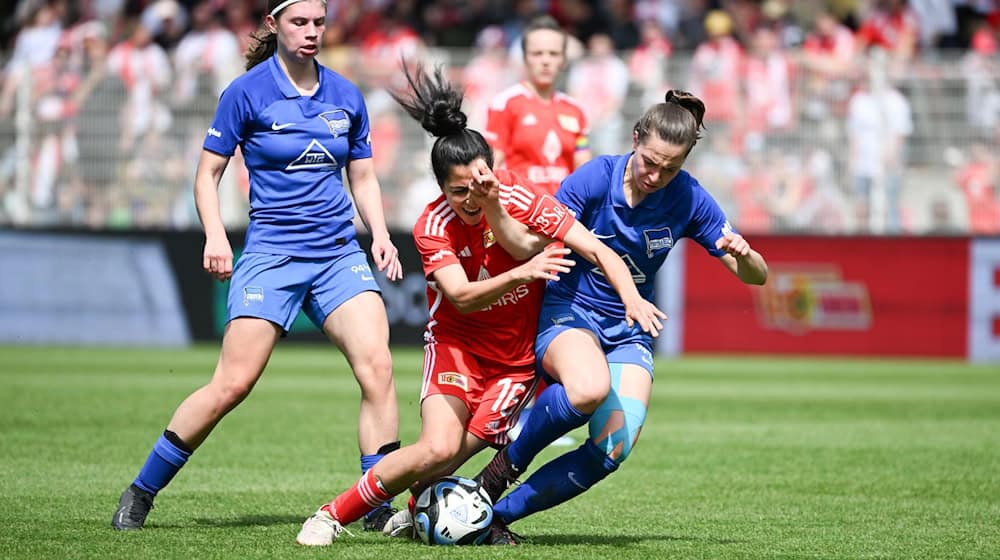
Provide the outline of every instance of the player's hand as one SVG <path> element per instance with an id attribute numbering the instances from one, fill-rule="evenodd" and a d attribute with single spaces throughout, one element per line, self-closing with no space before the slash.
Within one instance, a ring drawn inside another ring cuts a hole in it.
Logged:
<path id="1" fill-rule="evenodd" d="M 724 233 L 724 236 L 716 241 L 716 247 L 735 257 L 745 257 L 750 254 L 751 248 L 748 242 L 739 233 Z"/>
<path id="2" fill-rule="evenodd" d="M 539 279 L 559 281 L 558 273 L 569 273 L 571 267 L 575 265 L 575 261 L 565 258 L 571 251 L 564 247 L 548 247 L 516 269 L 522 274 L 521 279 L 526 283 Z"/>
<path id="3" fill-rule="evenodd" d="M 397 249 L 387 236 L 373 237 L 371 248 L 372 256 L 376 265 L 377 270 L 385 272 L 387 278 L 391 281 L 397 281 L 403 277 L 402 266 L 399 260 L 399 253 Z"/>
<path id="4" fill-rule="evenodd" d="M 487 202 L 494 203 L 499 201 L 499 181 L 493 172 L 482 158 L 478 158 L 469 165 L 472 173 L 472 180 L 470 186 L 470 194 L 472 198 L 478 200 L 480 204 Z"/>
<path id="5" fill-rule="evenodd" d="M 227 237 L 224 234 L 219 236 L 206 236 L 206 240 L 203 255 L 203 269 L 215 278 L 221 282 L 230 278 L 232 274 L 233 264 L 233 254 L 232 249 Z"/>
<path id="6" fill-rule="evenodd" d="M 663 325 L 661 320 L 667 320 L 667 315 L 653 304 L 641 297 L 638 297 L 633 301 L 624 302 L 625 306 L 625 316 L 627 325 L 631 328 L 637 322 L 644 332 L 650 333 L 654 337 L 658 337 L 659 332 L 663 330 Z"/>

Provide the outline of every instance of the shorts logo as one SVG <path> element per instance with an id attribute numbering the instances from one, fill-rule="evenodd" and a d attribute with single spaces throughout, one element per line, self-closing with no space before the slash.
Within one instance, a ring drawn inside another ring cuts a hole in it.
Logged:
<path id="1" fill-rule="evenodd" d="M 337 110 L 328 111 L 320 114 L 319 117 L 325 121 L 333 137 L 336 138 L 350 129 L 350 119 L 344 110 L 337 109 Z"/>
<path id="2" fill-rule="evenodd" d="M 443 372 L 438 374 L 438 385 L 451 385 L 460 388 L 464 391 L 468 392 L 468 382 L 466 376 L 462 374 L 451 372 Z"/>
<path id="3" fill-rule="evenodd" d="M 245 287 L 243 290 L 244 294 L 243 304 L 248 307 L 251 302 L 260 303 L 264 303 L 264 293 L 262 287 Z"/>
<path id="4" fill-rule="evenodd" d="M 552 318 L 552 323 L 557 326 L 564 323 L 574 320 L 575 316 L 571 314 L 570 315 L 566 315 Z"/>
<path id="5" fill-rule="evenodd" d="M 375 280 L 371 273 L 371 270 L 368 264 L 360 264 L 358 265 L 354 265 L 351 267 L 351 271 L 360 277 L 361 281 L 368 281 Z"/>
<path id="6" fill-rule="evenodd" d="M 643 233 L 646 243 L 647 258 L 652 258 L 655 252 L 664 249 L 670 249 L 674 246 L 674 241 L 671 230 L 668 226 L 663 228 L 646 230 Z"/>

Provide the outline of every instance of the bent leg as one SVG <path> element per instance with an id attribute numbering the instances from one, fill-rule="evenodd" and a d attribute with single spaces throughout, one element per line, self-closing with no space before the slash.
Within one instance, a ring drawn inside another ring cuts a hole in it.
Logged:
<path id="1" fill-rule="evenodd" d="M 592 416 L 590 430 L 591 438 L 578 448 L 547 463 L 495 505 L 494 512 L 507 524 L 539 511 L 551 508 L 581 494 L 616 470 L 628 456 L 641 430 L 651 388 L 651 378 L 649 372 L 634 364 L 611 364 L 612 389 L 608 397 Z"/>
<path id="2" fill-rule="evenodd" d="M 584 329 L 569 329 L 559 334 L 548 347 L 542 359 L 542 364 L 545 371 L 559 382 L 548 387 L 538 395 L 533 411 L 526 421 L 518 437 L 506 450 L 511 464 L 518 472 L 523 472 L 542 449 L 571 430 L 586 423 L 593 412 L 607 396 L 610 389 L 610 377 L 605 356 L 594 334 Z"/>

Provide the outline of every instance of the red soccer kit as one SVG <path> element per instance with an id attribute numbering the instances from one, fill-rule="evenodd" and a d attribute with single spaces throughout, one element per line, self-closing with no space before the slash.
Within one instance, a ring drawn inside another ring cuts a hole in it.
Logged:
<path id="1" fill-rule="evenodd" d="M 499 245 L 485 219 L 474 225 L 468 225 L 451 209 L 443 194 L 426 207 L 414 227 L 413 234 L 428 282 L 427 296 L 430 315 L 425 332 L 425 364 L 421 399 L 433 394 L 454 395 L 465 402 L 470 414 L 468 431 L 496 446 L 507 442 L 506 433 L 516 418 L 516 414 L 533 393 L 535 355 L 534 344 L 544 287 L 541 280 L 517 286 L 484 310 L 461 314 L 436 286 L 432 273 L 445 266 L 459 264 L 472 282 L 501 274 L 521 264 Z M 500 184 L 500 201 L 510 215 L 541 235 L 562 240 L 575 220 L 563 205 L 537 187 L 504 170 L 496 170 Z"/>
<path id="2" fill-rule="evenodd" d="M 574 156 L 577 151 L 588 149 L 588 121 L 582 108 L 572 97 L 557 91 L 550 100 L 542 99 L 522 82 L 506 89 L 495 98 L 488 112 L 486 130 L 484 135 L 493 148 L 505 154 L 505 167 L 524 177 L 553 195 L 562 181 L 574 168 Z"/>

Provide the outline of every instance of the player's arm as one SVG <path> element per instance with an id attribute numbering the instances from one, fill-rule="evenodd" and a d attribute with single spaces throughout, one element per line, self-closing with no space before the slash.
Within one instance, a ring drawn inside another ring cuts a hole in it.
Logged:
<path id="1" fill-rule="evenodd" d="M 392 281 L 402 278 L 402 268 L 398 255 L 398 251 L 391 241 L 386 224 L 382 203 L 381 191 L 375 172 L 372 158 L 350 159 L 347 164 L 347 173 L 350 187 L 359 215 L 372 236 L 371 252 L 378 270 L 385 271 L 387 278 Z"/>
<path id="2" fill-rule="evenodd" d="M 516 286 L 538 280 L 558 280 L 557 272 L 567 273 L 574 262 L 565 258 L 570 250 L 563 248 L 551 248 L 543 251 L 528 261 L 503 273 L 484 280 L 470 281 L 460 264 L 449 264 L 435 270 L 431 276 L 438 288 L 461 313 L 469 313 L 485 309 Z"/>
<path id="3" fill-rule="evenodd" d="M 624 304 L 627 324 L 631 327 L 636 321 L 644 331 L 656 336 L 663 327 L 660 319 L 666 319 L 667 315 L 640 295 L 628 267 L 620 256 L 597 238 L 579 222 L 574 222 L 562 241 L 584 259 L 599 267 Z"/>
<path id="4" fill-rule="evenodd" d="M 767 265 L 762 255 L 751 248 L 749 244 L 739 233 L 728 232 L 716 241 L 716 247 L 727 252 L 718 258 L 730 271 L 746 284 L 763 285 L 766 281 L 768 273 Z"/>
<path id="5" fill-rule="evenodd" d="M 472 163 L 473 180 L 471 187 L 471 194 L 483 210 L 485 218 L 498 242 L 515 260 L 526 260 L 539 253 L 552 239 L 534 232 L 525 224 L 511 216 L 499 201 L 499 181 L 482 159 L 478 159 Z"/>
<path id="6" fill-rule="evenodd" d="M 222 282 L 231 276 L 233 264 L 233 255 L 221 215 L 218 188 L 221 178 L 228 164 L 230 158 L 208 150 L 203 150 L 197 166 L 194 187 L 194 194 L 197 211 L 205 233 L 205 246 L 203 254 L 203 269 Z"/>

